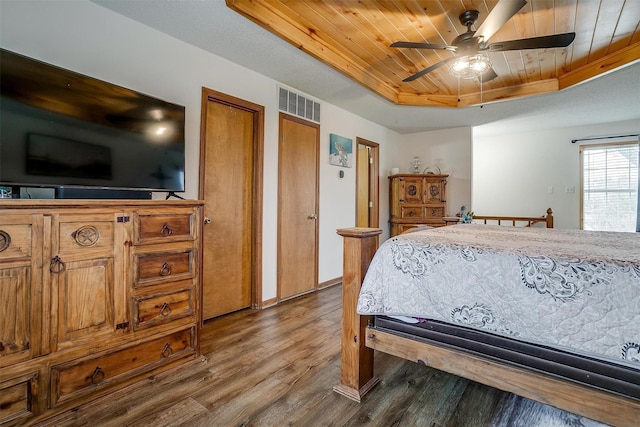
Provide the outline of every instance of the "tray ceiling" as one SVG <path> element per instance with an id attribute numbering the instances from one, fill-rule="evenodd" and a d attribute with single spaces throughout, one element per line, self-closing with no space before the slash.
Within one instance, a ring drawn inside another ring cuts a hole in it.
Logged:
<path id="1" fill-rule="evenodd" d="M 640 0 L 531 0 L 489 40 L 495 42 L 572 32 L 576 33 L 575 41 L 567 48 L 541 49 L 489 53 L 497 78 L 481 85 L 479 81 L 458 79 L 450 74 L 446 65 L 411 82 L 402 82 L 404 78 L 453 55 L 452 51 L 421 49 L 394 49 L 388 45 L 400 40 L 449 45 L 455 37 L 467 30 L 457 18 L 464 10 L 476 9 L 481 14 L 474 28 L 478 28 L 499 0 L 391 0 L 379 1 L 359 0 L 293 0 L 287 1 L 259 0 L 225 0 L 229 7 L 302 50 L 385 98 L 399 105 L 459 107 L 557 91 L 596 77 L 640 59 Z"/>

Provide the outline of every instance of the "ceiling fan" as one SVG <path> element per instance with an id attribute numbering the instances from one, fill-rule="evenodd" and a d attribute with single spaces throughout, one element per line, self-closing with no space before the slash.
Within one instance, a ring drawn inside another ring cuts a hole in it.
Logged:
<path id="1" fill-rule="evenodd" d="M 528 2 L 524 0 L 501 0 L 489 14 L 482 24 L 476 31 L 471 30 L 479 18 L 480 13 L 476 10 L 467 10 L 459 16 L 460 23 L 467 27 L 467 31 L 457 36 L 450 45 L 403 41 L 394 42 L 389 46 L 395 48 L 407 48 L 445 50 L 453 52 L 454 56 L 447 58 L 404 79 L 403 82 L 410 82 L 453 61 L 456 61 L 451 68 L 453 74 L 463 78 L 480 78 L 483 83 L 494 79 L 498 76 L 493 69 L 489 57 L 480 52 L 495 52 L 530 49 L 565 47 L 571 44 L 575 38 L 575 32 L 499 42 L 489 43 L 490 38 Z"/>

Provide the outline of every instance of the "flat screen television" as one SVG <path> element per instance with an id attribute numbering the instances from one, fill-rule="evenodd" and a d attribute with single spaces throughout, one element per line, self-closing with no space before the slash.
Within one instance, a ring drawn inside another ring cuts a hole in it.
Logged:
<path id="1" fill-rule="evenodd" d="M 99 189 L 184 192 L 185 152 L 184 130 L 185 122 L 185 107 L 35 60 L 0 48 L 0 186 Z"/>

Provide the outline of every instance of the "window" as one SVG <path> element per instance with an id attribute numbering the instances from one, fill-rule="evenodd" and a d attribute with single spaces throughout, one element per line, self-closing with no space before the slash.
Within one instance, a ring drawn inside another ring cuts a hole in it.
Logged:
<path id="1" fill-rule="evenodd" d="M 620 231 L 634 232 L 636 228 L 638 199 L 638 164 L 639 156 L 638 143 L 620 143 L 601 145 L 581 146 L 582 179 L 582 221 L 581 228 L 585 230 Z"/>

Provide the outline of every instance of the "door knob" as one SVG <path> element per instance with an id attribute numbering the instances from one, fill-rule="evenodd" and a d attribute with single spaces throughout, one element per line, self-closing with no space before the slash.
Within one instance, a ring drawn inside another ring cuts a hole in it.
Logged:
<path id="1" fill-rule="evenodd" d="M 210 224 L 212 220 L 210 220 L 212 219 L 208 217 L 204 217 L 204 224 Z"/>
<path id="2" fill-rule="evenodd" d="M 316 220 L 318 218 L 317 214 L 314 213 L 310 215 L 309 214 L 308 219 Z"/>

